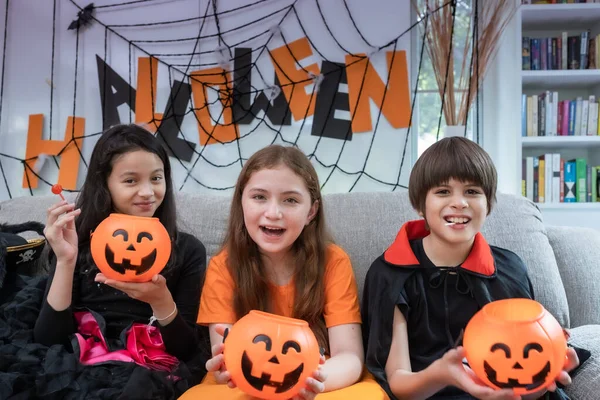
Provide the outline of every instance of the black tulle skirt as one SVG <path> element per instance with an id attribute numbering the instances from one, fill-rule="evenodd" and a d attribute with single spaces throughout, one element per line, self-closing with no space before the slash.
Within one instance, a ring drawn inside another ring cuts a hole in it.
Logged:
<path id="1" fill-rule="evenodd" d="M 0 400 L 33 399 L 175 399 L 190 387 L 199 383 L 204 374 L 203 359 L 193 360 L 187 363 L 181 363 L 173 373 L 181 378 L 176 382 L 163 372 L 149 370 L 134 363 L 114 362 L 91 366 L 83 366 L 71 349 L 62 345 L 44 346 L 33 341 L 33 329 L 41 307 L 46 283 L 46 277 L 31 278 L 19 276 L 4 303 L 0 305 Z"/>

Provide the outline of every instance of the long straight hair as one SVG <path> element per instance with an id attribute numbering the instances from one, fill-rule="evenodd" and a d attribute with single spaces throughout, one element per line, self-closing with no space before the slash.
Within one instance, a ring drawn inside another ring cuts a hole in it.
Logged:
<path id="1" fill-rule="evenodd" d="M 79 248 L 78 265 L 94 265 L 90 253 L 90 233 L 106 218 L 114 211 L 110 192 L 108 188 L 108 179 L 112 171 L 115 160 L 120 156 L 127 153 L 140 150 L 155 154 L 159 157 L 163 164 L 166 189 L 162 203 L 157 209 L 154 215 L 165 227 L 174 245 L 177 236 L 176 215 L 176 206 L 173 191 L 169 158 L 166 150 L 155 136 L 142 127 L 132 124 L 127 125 L 121 124 L 112 127 L 105 131 L 97 142 L 93 150 L 84 184 L 76 202 L 76 208 L 81 208 L 81 213 L 76 220 L 76 226 Z M 173 244 L 171 256 L 168 266 L 173 264 L 175 253 Z"/>
<path id="2" fill-rule="evenodd" d="M 328 350 L 327 332 L 323 316 L 325 293 L 324 280 L 326 249 L 331 240 L 326 231 L 318 177 L 314 168 L 306 156 L 297 148 L 272 145 L 260 150 L 250 157 L 243 167 L 236 184 L 232 200 L 230 214 L 224 247 L 228 253 L 227 263 L 236 286 L 234 294 L 234 309 L 238 319 L 255 309 L 269 312 L 271 302 L 266 274 L 257 244 L 252 240 L 245 226 L 242 205 L 242 197 L 244 189 L 252 175 L 257 171 L 284 166 L 289 168 L 303 180 L 310 195 L 311 204 L 318 200 L 318 209 L 314 218 L 303 230 L 292 246 L 295 261 L 294 272 L 295 296 L 293 308 L 293 317 L 307 321 L 322 347 Z"/>

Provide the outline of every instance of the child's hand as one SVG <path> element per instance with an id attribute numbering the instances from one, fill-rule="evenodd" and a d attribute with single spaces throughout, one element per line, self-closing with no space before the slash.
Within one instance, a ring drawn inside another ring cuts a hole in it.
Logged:
<path id="1" fill-rule="evenodd" d="M 302 389 L 297 396 L 296 396 L 291 400 L 314 400 L 316 396 L 324 391 L 325 387 L 324 383 L 327 378 L 326 373 L 322 371 L 321 366 L 313 373 L 313 376 L 306 379 L 306 383 L 307 387 Z M 326 362 L 324 355 L 321 355 L 320 360 L 320 365 L 322 365 Z"/>
<path id="2" fill-rule="evenodd" d="M 166 309 L 156 314 L 160 316 L 168 314 L 173 308 L 173 300 L 170 292 L 166 284 L 166 280 L 162 275 L 158 274 L 153 276 L 151 281 L 147 282 L 125 282 L 108 279 L 103 273 L 98 273 L 95 278 L 95 282 L 100 282 L 123 292 L 133 299 L 142 301 L 151 305 L 154 311 L 161 308 Z M 165 303 L 166 307 L 159 307 Z"/>
<path id="3" fill-rule="evenodd" d="M 224 357 L 223 352 L 224 348 L 224 344 L 220 343 L 212 346 L 212 358 L 207 361 L 205 365 L 207 372 L 213 372 L 215 377 L 216 382 L 219 384 L 227 384 L 227 386 L 231 388 L 235 388 L 236 386 L 231 379 L 231 375 L 226 369 L 224 361 Z M 215 329 L 217 333 L 225 337 L 226 335 L 226 328 L 221 325 L 216 325 Z"/>
<path id="4" fill-rule="evenodd" d="M 486 385 L 476 377 L 474 373 L 469 367 L 464 365 L 462 361 L 465 356 L 465 352 L 463 346 L 450 350 L 439 360 L 439 365 L 441 372 L 445 378 L 445 382 L 466 392 L 478 399 L 487 400 L 521 400 L 520 396 L 516 395 L 513 391 L 508 389 L 496 390 Z"/>
<path id="5" fill-rule="evenodd" d="M 569 347 L 567 350 L 567 359 L 563 368 L 556 380 L 559 383 L 565 386 L 571 384 L 572 382 L 571 378 L 568 373 L 577 367 L 578 367 L 580 362 L 576 352 L 573 348 Z M 555 391 L 557 387 L 556 383 L 552 383 L 548 388 L 549 391 Z"/>
<path id="6" fill-rule="evenodd" d="M 56 256 L 57 262 L 65 262 L 74 265 L 78 254 L 78 239 L 74 219 L 81 213 L 81 209 L 76 209 L 74 204 L 63 200 L 53 205 L 47 209 L 47 213 L 46 226 L 44 230 L 44 235 Z"/>
<path id="7" fill-rule="evenodd" d="M 541 398 L 546 391 L 555 391 L 557 388 L 556 382 L 557 382 L 565 386 L 571 384 L 572 382 L 571 378 L 568 373 L 574 369 L 579 365 L 579 360 L 577 354 L 573 348 L 567 348 L 567 359 L 565 365 L 563 369 L 558 376 L 555 383 L 554 381 L 548 388 L 538 392 L 529 395 L 523 396 L 523 400 L 533 400 Z"/>

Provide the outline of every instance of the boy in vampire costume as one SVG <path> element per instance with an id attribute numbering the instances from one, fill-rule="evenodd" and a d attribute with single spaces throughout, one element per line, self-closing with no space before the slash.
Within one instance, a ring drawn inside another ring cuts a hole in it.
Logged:
<path id="1" fill-rule="evenodd" d="M 431 399 L 519 399 L 509 387 L 496 391 L 475 379 L 469 367 L 463 363 L 465 354 L 460 345 L 464 329 L 473 315 L 488 302 L 508 298 L 534 298 L 533 289 L 523 262 L 514 252 L 487 244 L 480 230 L 495 201 L 497 180 L 496 170 L 489 155 L 475 143 L 460 136 L 440 140 L 423 153 L 414 166 L 409 180 L 409 197 L 412 205 L 423 219 L 405 223 L 390 247 L 372 263 L 366 277 L 363 296 L 363 335 L 367 367 L 391 398 Z M 589 352 L 568 348 L 568 361 L 557 379 L 557 384 L 568 384 L 571 380 L 569 373 L 589 356 Z M 548 392 L 541 388 L 539 393 L 526 398 L 545 396 L 552 399 L 568 399 L 565 393 L 553 384 Z"/>

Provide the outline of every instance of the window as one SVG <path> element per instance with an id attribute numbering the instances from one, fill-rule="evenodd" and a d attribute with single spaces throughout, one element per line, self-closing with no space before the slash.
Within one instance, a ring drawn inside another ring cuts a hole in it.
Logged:
<path id="1" fill-rule="evenodd" d="M 425 49 L 420 72 L 413 117 L 413 149 L 414 161 L 427 148 L 435 142 L 440 121 L 440 113 L 442 113 L 439 138 L 443 137 L 446 124 L 441 108 L 441 98 L 431 60 Z M 458 0 L 457 5 L 453 35 L 454 75 L 456 102 L 460 102 L 461 96 L 466 93 L 468 88 L 459 88 L 458 85 L 460 77 L 467 35 L 471 33 L 471 0 Z M 412 76 L 413 86 L 416 81 L 418 72 L 425 24 L 423 19 L 413 32 Z M 424 10 L 427 3 L 434 9 L 445 4 L 445 7 L 451 7 L 451 2 L 444 0 L 415 0 L 419 10 Z M 475 125 L 476 107 L 472 105 L 468 119 L 467 136 L 472 139 Z M 414 22 L 419 18 L 413 7 Z M 470 60 L 470 50 L 467 54 L 467 64 Z M 431 20 L 427 27 L 431 30 Z M 469 46 L 473 47 L 471 41 Z M 468 63 L 465 68 L 469 68 Z M 442 12 L 441 8 L 438 12 Z"/>

